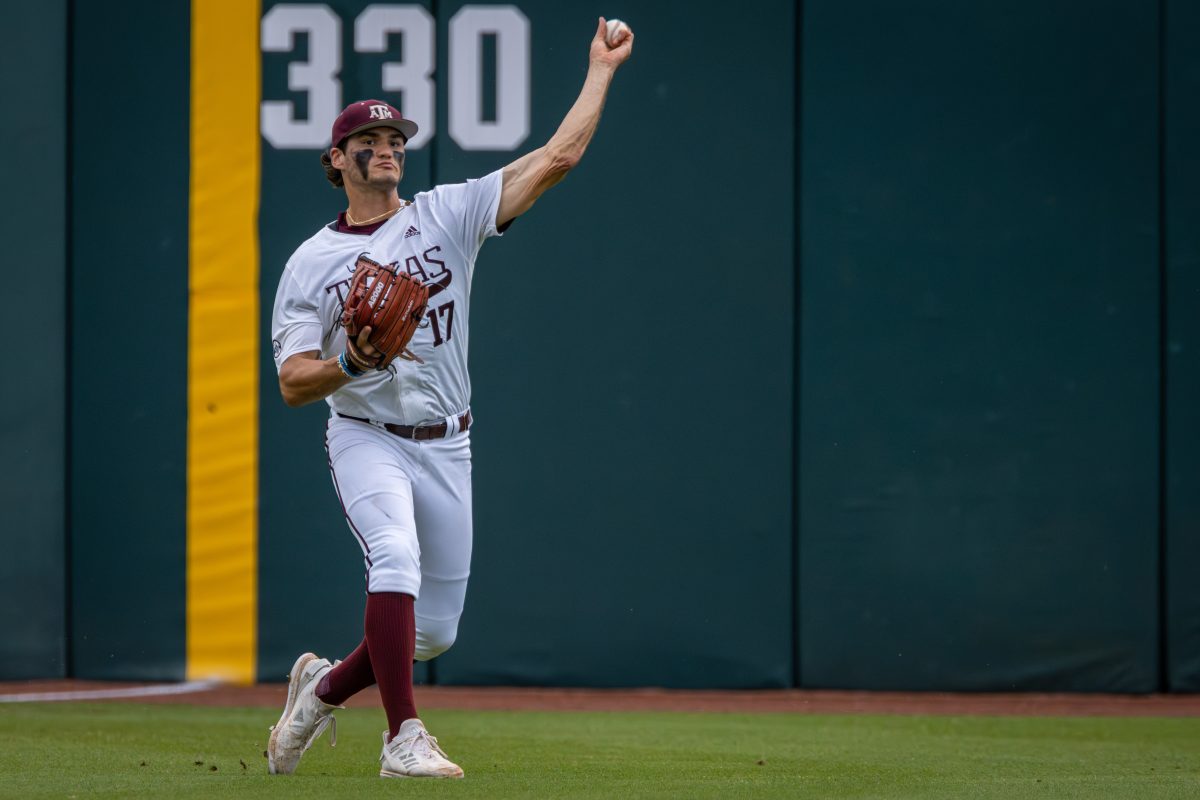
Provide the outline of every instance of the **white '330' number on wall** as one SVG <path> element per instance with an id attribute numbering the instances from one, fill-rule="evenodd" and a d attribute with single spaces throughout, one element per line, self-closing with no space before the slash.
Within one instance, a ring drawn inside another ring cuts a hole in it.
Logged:
<path id="1" fill-rule="evenodd" d="M 467 6 L 460 9 L 450 20 L 448 43 L 448 134 L 463 150 L 513 150 L 528 137 L 530 124 L 530 30 L 528 18 L 514 6 Z M 296 119 L 294 104 L 291 100 L 263 100 L 260 119 L 263 136 L 277 149 L 320 149 L 329 145 L 329 129 L 343 105 L 341 81 L 341 19 L 325 4 L 283 4 L 274 6 L 262 19 L 261 47 L 264 52 L 292 52 L 296 33 L 308 35 L 308 61 L 293 61 L 288 67 L 288 89 L 308 95 L 308 119 Z M 369 5 L 354 22 L 354 49 L 361 53 L 386 53 L 389 33 L 403 36 L 403 60 L 383 64 L 381 86 L 385 93 L 400 93 L 397 105 L 403 115 L 418 122 L 420 129 L 407 148 L 419 149 L 432 137 L 435 125 L 435 21 L 424 7 L 412 5 Z M 494 120 L 482 119 L 481 61 L 484 35 L 495 36 L 496 68 L 496 107 Z"/>

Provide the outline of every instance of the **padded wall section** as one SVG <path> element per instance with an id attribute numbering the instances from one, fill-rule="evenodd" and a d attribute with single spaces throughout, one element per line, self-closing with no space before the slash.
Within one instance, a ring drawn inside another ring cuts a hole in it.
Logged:
<path id="1" fill-rule="evenodd" d="M 1158 687 L 1158 462 L 1157 15 L 1142 2 L 1107 2 L 1083 15 L 1072 2 L 887 3 L 808 0 L 804 3 L 803 76 L 800 630 L 801 678 L 805 686 L 892 689 L 1046 689 L 1150 691 Z"/>
<path id="2" fill-rule="evenodd" d="M 163 679 L 183 678 L 185 653 L 185 516 L 189 141 L 189 5 L 141 1 L 113 7 L 84 2 L 73 3 L 72 71 L 73 97 L 71 193 L 72 225 L 71 446 L 73 674 L 82 678 Z"/>
<path id="3" fill-rule="evenodd" d="M 752 14 L 717 14 L 683 1 L 606 7 L 542 0 L 519 3 L 531 35 L 531 133 L 514 152 L 467 152 L 441 123 L 436 162 L 439 181 L 485 174 L 548 140 L 580 92 L 598 11 L 629 21 L 637 35 L 633 56 L 617 73 L 598 131 L 580 165 L 501 238 L 484 244 L 475 276 L 471 358 L 474 382 L 476 541 L 472 579 L 458 644 L 439 660 L 438 682 L 615 686 L 750 687 L 789 685 L 792 675 L 790 472 L 793 278 L 793 3 L 761 2 Z M 481 116 L 499 112 L 500 99 L 489 100 L 485 71 Z M 461 3 L 440 3 L 443 21 L 458 12 Z M 440 47 L 439 75 L 450 52 Z"/>
<path id="4" fill-rule="evenodd" d="M 1168 0 L 1166 18 L 1166 171 L 1165 196 L 1167 257 L 1166 416 L 1167 541 L 1166 546 L 1166 602 L 1168 617 L 1168 688 L 1174 691 L 1200 692 L 1200 542 L 1200 313 L 1200 188 L 1200 13 L 1200 6 L 1180 0 Z"/>
<path id="5" fill-rule="evenodd" d="M 20 359 L 20 366 L 6 377 L 0 403 L 0 553 L 0 680 L 43 677 L 63 677 L 66 673 L 65 452 L 66 326 L 53 321 L 66 318 L 66 177 L 67 129 L 61 126 L 29 125 L 29 109 L 67 107 L 66 61 L 62 56 L 67 37 L 66 0 L 52 0 L 37 4 L 19 4 L 5 10 L 5 44 L 0 50 L 0 75 L 21 77 L 0 83 L 0 137 L 10 147 L 10 159 L 38 165 L 25 179 L 0 182 L 0 239 L 6 243 L 0 273 L 11 298 L 39 297 L 45 304 L 17 301 L 8 303 L 7 320 L 11 330 L 31 333 L 40 357 Z M 39 235 L 29 236 L 31 226 L 39 229 Z"/>

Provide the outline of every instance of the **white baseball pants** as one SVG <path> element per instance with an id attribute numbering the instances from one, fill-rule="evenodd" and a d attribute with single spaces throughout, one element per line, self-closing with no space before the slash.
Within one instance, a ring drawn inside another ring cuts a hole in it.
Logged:
<path id="1" fill-rule="evenodd" d="M 422 661 L 435 657 L 453 645 L 465 599 L 473 540 L 470 437 L 466 431 L 445 439 L 407 440 L 371 424 L 334 416 L 328 424 L 326 443 L 334 486 L 350 528 L 363 551 L 368 593 L 393 592 L 411 594 L 415 599 L 416 659 Z"/>

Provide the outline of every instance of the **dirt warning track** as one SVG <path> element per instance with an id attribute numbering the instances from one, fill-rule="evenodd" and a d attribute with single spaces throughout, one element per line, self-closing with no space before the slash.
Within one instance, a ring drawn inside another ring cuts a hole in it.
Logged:
<path id="1" fill-rule="evenodd" d="M 809 690 L 757 690 L 735 691 L 709 690 L 532 688 L 416 686 L 417 707 L 433 709 L 560 711 L 665 711 L 747 713 L 856 714 L 958 714 L 1024 716 L 1147 716 L 1200 717 L 1200 695 L 1145 695 L 997 693 L 915 693 Z M 98 701 L 181 704 L 230 707 L 282 706 L 286 693 L 285 684 L 265 684 L 243 687 L 207 683 L 151 684 L 67 680 L 0 683 L 0 702 Z M 380 707 L 378 692 L 373 687 L 348 701 L 348 707 Z"/>

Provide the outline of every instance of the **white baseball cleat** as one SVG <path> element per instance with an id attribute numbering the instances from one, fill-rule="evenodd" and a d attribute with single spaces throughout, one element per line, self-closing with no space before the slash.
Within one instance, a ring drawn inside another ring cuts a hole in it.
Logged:
<path id="1" fill-rule="evenodd" d="M 388 742 L 389 731 L 383 731 L 384 744 L 381 756 L 380 777 L 407 777 L 462 778 L 464 773 L 460 767 L 449 760 L 419 719 L 411 719 L 404 722 L 395 737 Z"/>
<path id="2" fill-rule="evenodd" d="M 290 774 L 294 772 L 302 756 L 326 727 L 332 726 L 330 746 L 336 745 L 336 723 L 332 714 L 336 706 L 327 705 L 315 695 L 321 678 L 333 667 L 328 660 L 311 653 L 304 653 L 297 660 L 290 671 L 287 701 L 279 721 L 272 727 L 267 750 L 270 774 Z"/>

